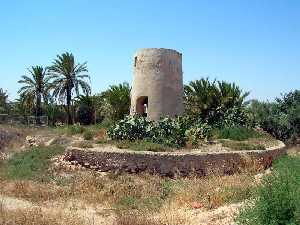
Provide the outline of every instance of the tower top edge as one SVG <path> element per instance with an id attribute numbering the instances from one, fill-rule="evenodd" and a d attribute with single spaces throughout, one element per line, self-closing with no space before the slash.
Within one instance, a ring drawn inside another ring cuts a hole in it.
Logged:
<path id="1" fill-rule="evenodd" d="M 177 54 L 181 56 L 183 54 L 177 51 L 177 50 L 165 48 L 141 48 L 143 49 L 139 49 L 135 52 L 134 56 L 136 56 L 142 54 L 148 54 L 159 53 L 163 54 L 161 53 L 166 53 Z"/>

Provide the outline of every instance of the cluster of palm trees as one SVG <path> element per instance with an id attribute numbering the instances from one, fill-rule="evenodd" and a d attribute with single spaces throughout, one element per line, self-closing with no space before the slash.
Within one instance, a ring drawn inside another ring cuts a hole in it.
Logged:
<path id="1" fill-rule="evenodd" d="M 21 80 L 17 82 L 23 85 L 18 92 L 19 93 L 22 104 L 35 106 L 35 112 L 37 117 L 42 116 L 42 103 L 47 104 L 50 99 L 54 99 L 66 105 L 67 119 L 68 124 L 73 124 L 73 119 L 71 111 L 71 106 L 74 95 L 74 92 L 78 97 L 80 93 L 87 95 L 91 94 L 90 78 L 87 67 L 87 63 L 76 63 L 73 54 L 67 52 L 60 55 L 53 61 L 52 65 L 48 67 L 34 66 L 28 69 L 29 75 L 23 75 Z"/>
<path id="2" fill-rule="evenodd" d="M 244 101 L 249 94 L 249 92 L 243 92 L 243 90 L 234 83 L 229 83 L 225 81 L 218 81 L 216 80 L 210 81 L 209 78 L 202 78 L 198 80 L 192 81 L 184 87 L 184 97 L 185 109 L 186 113 L 194 116 L 199 115 L 203 118 L 207 118 L 211 114 L 221 109 L 226 111 L 227 110 L 235 107 L 238 108 L 242 108 L 247 102 Z"/>
<path id="3" fill-rule="evenodd" d="M 67 116 L 67 123 L 71 125 L 74 121 L 74 108 L 78 109 L 77 116 L 80 122 L 87 124 L 97 121 L 97 117 L 103 120 L 103 118 L 114 121 L 124 118 L 125 115 L 129 113 L 130 101 L 130 85 L 125 82 L 121 84 L 109 86 L 109 89 L 97 95 L 91 96 L 90 76 L 88 75 L 87 63 L 77 63 L 71 53 L 67 52 L 57 56 L 54 60 L 51 66 L 46 67 L 38 66 L 34 66 L 28 69 L 28 75 L 23 75 L 19 83 L 23 85 L 18 92 L 20 95 L 19 103 L 31 109 L 35 109 L 35 113 L 37 118 L 43 115 L 43 108 L 51 109 L 47 111 L 48 116 L 54 114 L 58 104 L 65 109 L 64 120 Z M 249 94 L 249 92 L 244 92 L 234 83 L 230 83 L 223 81 L 211 81 L 207 78 L 203 78 L 193 81 L 184 86 L 184 93 L 185 113 L 196 117 L 200 115 L 204 119 L 210 117 L 217 112 L 224 111 L 225 113 L 228 109 L 235 108 L 244 108 L 245 99 Z M 54 115 L 51 124 L 55 123 Z"/>

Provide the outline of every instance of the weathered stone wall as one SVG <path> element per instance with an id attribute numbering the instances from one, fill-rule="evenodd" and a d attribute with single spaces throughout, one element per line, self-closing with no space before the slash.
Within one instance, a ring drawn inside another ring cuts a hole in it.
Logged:
<path id="1" fill-rule="evenodd" d="M 249 167 L 259 167 L 266 169 L 272 165 L 273 160 L 286 153 L 286 148 L 281 148 L 273 150 L 267 150 L 220 153 L 188 153 L 184 154 L 172 153 L 156 153 L 146 152 L 140 153 L 128 151 L 121 152 L 111 151 L 88 151 L 76 148 L 69 148 L 66 153 L 64 159 L 86 167 L 102 171 L 115 171 L 135 173 L 143 172 L 154 173 L 164 176 L 174 177 L 175 176 L 187 176 L 193 174 L 200 176 L 204 176 L 213 174 L 220 175 L 233 174 Z"/>
<path id="2" fill-rule="evenodd" d="M 147 49 L 142 49 L 137 52 L 134 57 L 134 74 L 131 95 L 131 108 L 130 110 L 131 114 L 136 114 L 138 110 L 137 101 L 140 97 L 148 97 L 148 110 L 147 117 L 151 120 L 157 120 L 162 116 L 168 116 L 173 117 L 177 115 L 181 115 L 183 112 L 183 91 L 182 68 L 182 55 L 175 50 L 158 48 L 149 48 Z"/>

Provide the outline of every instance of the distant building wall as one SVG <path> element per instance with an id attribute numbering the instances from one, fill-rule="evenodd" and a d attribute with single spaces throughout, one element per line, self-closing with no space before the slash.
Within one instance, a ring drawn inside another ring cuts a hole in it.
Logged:
<path id="1" fill-rule="evenodd" d="M 162 116 L 167 116 L 174 117 L 183 113 L 183 91 L 182 68 L 182 54 L 172 49 L 152 48 L 139 50 L 134 56 L 134 74 L 131 95 L 131 114 L 142 114 L 146 116 L 151 120 L 157 120 Z"/>

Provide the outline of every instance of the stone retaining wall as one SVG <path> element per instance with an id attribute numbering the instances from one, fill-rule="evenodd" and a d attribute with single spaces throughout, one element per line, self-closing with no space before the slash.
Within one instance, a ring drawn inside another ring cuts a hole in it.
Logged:
<path id="1" fill-rule="evenodd" d="M 64 160 L 89 168 L 101 171 L 112 171 L 136 173 L 143 172 L 154 173 L 159 175 L 172 177 L 177 176 L 186 176 L 191 175 L 204 176 L 213 174 L 216 175 L 230 175 L 245 169 L 255 169 L 260 168 L 265 169 L 270 167 L 275 159 L 284 154 L 286 154 L 286 148 L 277 148 L 279 149 L 269 150 L 243 151 L 223 153 L 168 153 L 138 152 L 126 151 L 122 152 L 116 151 L 89 151 L 77 148 L 69 148 L 64 156 Z"/>

